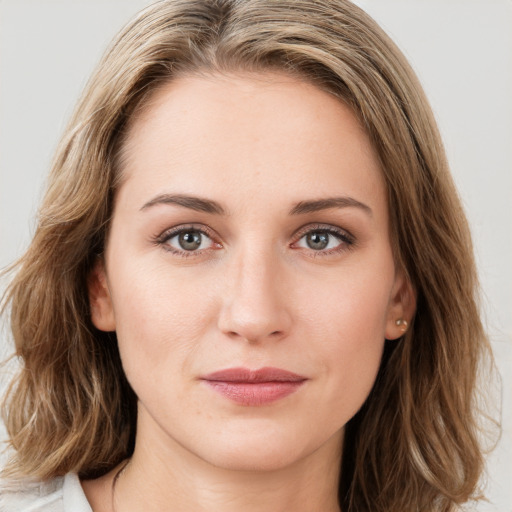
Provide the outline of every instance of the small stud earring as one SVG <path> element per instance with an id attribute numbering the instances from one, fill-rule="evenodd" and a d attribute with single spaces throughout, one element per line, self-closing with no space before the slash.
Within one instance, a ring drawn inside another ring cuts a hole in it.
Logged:
<path id="1" fill-rule="evenodd" d="M 395 323 L 396 323 L 397 326 L 401 326 L 401 330 L 404 334 L 407 330 L 408 326 L 408 322 L 406 320 L 399 318 L 401 319 L 397 319 Z"/>

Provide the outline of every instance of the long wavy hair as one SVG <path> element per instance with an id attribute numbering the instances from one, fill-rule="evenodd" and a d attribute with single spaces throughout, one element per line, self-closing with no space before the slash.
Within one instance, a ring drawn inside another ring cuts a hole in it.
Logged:
<path id="1" fill-rule="evenodd" d="M 484 459 L 478 440 L 478 409 L 475 401 L 480 360 L 491 352 L 480 320 L 475 267 L 467 222 L 451 177 L 437 127 L 419 82 L 398 48 L 368 15 L 346 0 L 163 0 L 144 10 L 118 34 L 88 83 L 57 150 L 31 245 L 19 261 L 3 301 L 3 312 L 9 314 L 16 352 L 22 366 L 4 399 L 3 414 L 14 456 L 4 471 L 5 476 L 47 479 L 73 471 L 86 478 L 102 475 L 133 452 L 136 420 L 136 397 L 127 382 L 120 361 L 115 333 L 102 333 L 91 324 L 86 282 L 95 260 L 102 255 L 122 166 L 120 157 L 129 122 L 161 85 L 186 73 L 281 70 L 313 84 L 349 105 L 365 127 L 379 158 L 387 189 L 393 249 L 397 265 L 404 270 L 417 293 L 417 310 L 410 329 L 398 342 L 387 342 L 376 385 L 359 413 L 346 425 L 339 496 L 344 512 L 453 511 L 457 505 L 476 497 Z"/>

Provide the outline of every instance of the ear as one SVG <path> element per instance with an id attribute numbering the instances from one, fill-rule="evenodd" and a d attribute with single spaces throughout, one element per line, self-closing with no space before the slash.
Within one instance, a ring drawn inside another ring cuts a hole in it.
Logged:
<path id="1" fill-rule="evenodd" d="M 104 263 L 103 261 L 98 259 L 89 276 L 87 281 L 91 318 L 92 322 L 97 329 L 108 332 L 116 329 L 114 313 L 110 292 L 108 286 Z"/>
<path id="2" fill-rule="evenodd" d="M 405 334 L 413 318 L 416 308 L 416 292 L 409 280 L 402 271 L 398 271 L 396 276 L 389 302 L 385 333 L 385 338 L 389 340 L 394 340 L 399 338 Z"/>

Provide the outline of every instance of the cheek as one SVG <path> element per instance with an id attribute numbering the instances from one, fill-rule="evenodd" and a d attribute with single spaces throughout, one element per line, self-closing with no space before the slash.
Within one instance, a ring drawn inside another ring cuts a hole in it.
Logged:
<path id="1" fill-rule="evenodd" d="M 144 383 L 150 374 L 153 381 L 164 375 L 167 380 L 175 375 L 174 369 L 185 371 L 198 348 L 205 332 L 209 327 L 208 319 L 212 317 L 212 305 L 209 296 L 199 293 L 200 287 L 195 283 L 181 280 L 175 276 L 153 269 L 152 273 L 139 271 L 129 274 L 131 279 L 121 278 L 117 280 L 116 294 L 113 298 L 119 347 L 124 368 L 129 380 L 140 380 Z"/>
<path id="2" fill-rule="evenodd" d="M 344 415 L 343 422 L 348 421 L 358 410 L 370 392 L 380 366 L 384 345 L 389 293 L 392 283 L 389 277 L 376 284 L 378 273 L 353 274 L 330 284 L 329 289 L 329 300 L 322 299 L 322 295 L 313 291 L 308 297 L 308 321 L 311 332 L 315 331 L 316 345 L 310 350 L 309 357 L 318 359 L 325 377 L 325 393 L 328 398 L 327 405 Z"/>
<path id="3" fill-rule="evenodd" d="M 393 265 L 384 265 L 380 262 L 369 271 L 350 268 L 345 272 L 333 275 L 330 279 L 323 280 L 322 286 L 310 286 L 306 282 L 302 295 L 306 298 L 303 302 L 303 315 L 311 324 L 316 323 L 319 328 L 329 331 L 328 339 L 332 340 L 333 348 L 338 346 L 335 340 L 344 340 L 356 350 L 361 349 L 376 342 L 383 341 L 388 313 L 390 294 L 393 282 Z"/>

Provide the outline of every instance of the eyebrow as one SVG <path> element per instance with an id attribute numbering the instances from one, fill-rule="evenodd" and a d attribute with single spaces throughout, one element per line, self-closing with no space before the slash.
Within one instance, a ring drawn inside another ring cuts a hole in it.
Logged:
<path id="1" fill-rule="evenodd" d="M 351 197 L 342 196 L 344 197 L 335 197 L 316 200 L 302 201 L 296 204 L 290 211 L 290 215 L 299 215 L 328 209 L 337 208 L 355 207 L 361 209 L 371 217 L 373 213 L 369 206 Z"/>
<path id="2" fill-rule="evenodd" d="M 198 197 L 178 194 L 162 194 L 153 198 L 142 206 L 140 210 L 145 210 L 153 206 L 162 204 L 177 205 L 190 209 L 211 214 L 226 215 L 224 208 L 216 201 Z M 314 200 L 302 201 L 296 204 L 289 212 L 290 215 L 299 215 L 335 208 L 357 207 L 371 216 L 373 212 L 369 206 L 351 197 L 343 196 Z"/>
<path id="3" fill-rule="evenodd" d="M 162 204 L 177 205 L 197 211 L 213 214 L 222 215 L 226 215 L 225 211 L 220 204 L 212 200 L 192 196 L 184 195 L 161 194 L 150 200 L 141 207 L 141 211 L 147 209 L 153 206 Z"/>

